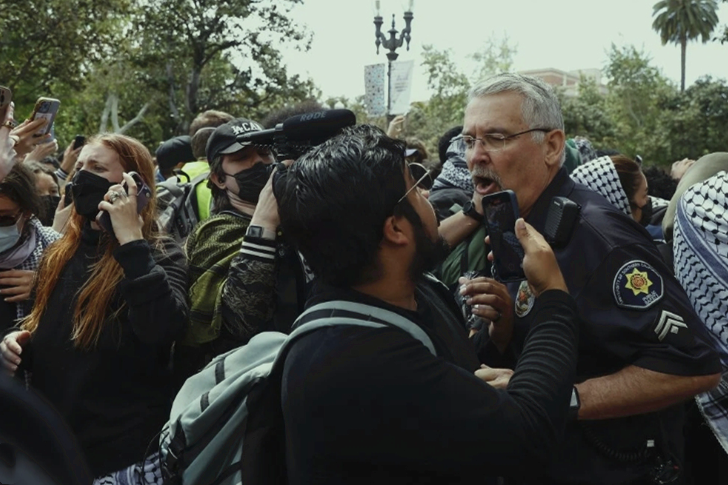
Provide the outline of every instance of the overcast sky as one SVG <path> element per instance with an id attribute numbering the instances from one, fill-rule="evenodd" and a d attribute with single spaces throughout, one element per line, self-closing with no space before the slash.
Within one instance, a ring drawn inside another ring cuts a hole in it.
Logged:
<path id="1" fill-rule="evenodd" d="M 457 63 L 469 74 L 472 68 L 467 56 L 478 50 L 488 38 L 508 36 L 511 44 L 517 46 L 513 69 L 521 70 L 553 67 L 564 70 L 604 68 L 611 42 L 621 46 L 632 44 L 648 53 L 657 67 L 678 84 L 680 77 L 680 47 L 673 45 L 662 46 L 658 34 L 652 30 L 652 7 L 657 0 L 414 0 L 411 46 L 409 52 L 403 47 L 398 50 L 400 60 L 414 60 L 416 68 L 412 91 L 412 101 L 428 99 L 425 73 L 420 65 L 423 44 L 431 44 L 437 49 L 452 49 Z M 292 14 L 298 23 L 306 25 L 313 34 L 311 51 L 303 53 L 284 50 L 284 59 L 290 71 L 311 77 L 326 97 L 342 95 L 352 99 L 364 92 L 363 70 L 365 65 L 386 62 L 384 48 L 377 56 L 374 41 L 374 0 L 304 0 L 303 5 L 295 6 Z M 701 75 L 728 79 L 728 44 L 694 42 L 688 44 L 686 81 L 688 86 Z M 396 14 L 397 30 L 405 26 L 402 16 L 410 0 L 381 0 L 381 9 L 384 20 L 383 30 L 389 30 L 392 14 Z M 721 26 L 728 23 L 728 3 L 721 3 L 719 14 Z"/>

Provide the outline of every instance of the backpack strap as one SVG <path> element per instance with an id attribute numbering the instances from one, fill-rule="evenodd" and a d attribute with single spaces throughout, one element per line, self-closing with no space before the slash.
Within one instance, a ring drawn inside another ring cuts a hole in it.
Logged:
<path id="1" fill-rule="evenodd" d="M 437 353 L 431 340 L 424 330 L 412 321 L 398 314 L 385 309 L 369 305 L 347 301 L 335 300 L 316 305 L 306 310 L 293 324 L 293 331 L 290 336 L 289 340 L 293 340 L 300 336 L 321 328 L 342 325 L 350 325 L 377 328 L 389 327 L 393 326 L 405 331 L 418 340 L 436 357 Z"/>

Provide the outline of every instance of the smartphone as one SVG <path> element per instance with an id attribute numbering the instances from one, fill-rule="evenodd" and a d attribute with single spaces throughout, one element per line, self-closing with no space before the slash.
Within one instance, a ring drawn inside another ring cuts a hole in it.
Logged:
<path id="1" fill-rule="evenodd" d="M 524 251 L 515 233 L 515 223 L 519 216 L 518 206 L 515 192 L 508 190 L 491 194 L 483 197 L 482 202 L 484 213 L 484 219 L 494 258 L 493 267 L 493 275 L 496 280 L 503 282 L 519 281 L 526 278 L 522 267 L 524 255 Z"/>
<path id="2" fill-rule="evenodd" d="M 60 106 L 60 102 L 58 99 L 41 97 L 37 101 L 30 119 L 32 120 L 36 120 L 40 118 L 44 118 L 48 120 L 48 124 L 40 131 L 36 133 L 36 136 L 41 136 L 52 132 L 53 123 Z"/>
<path id="3" fill-rule="evenodd" d="M 80 147 L 84 146 L 86 138 L 85 136 L 81 135 L 76 135 L 74 139 L 73 148 L 74 151 Z"/>
<path id="4" fill-rule="evenodd" d="M 137 212 L 139 215 L 149 202 L 152 196 L 151 189 L 146 184 L 138 173 L 134 172 L 129 172 L 129 174 L 134 180 L 137 186 Z M 109 213 L 105 211 L 102 211 L 102 215 L 98 220 L 99 225 L 102 229 L 110 234 L 115 238 L 115 236 Z M 125 187 L 127 194 L 129 190 Z"/>
<path id="5" fill-rule="evenodd" d="M 12 91 L 8 88 L 0 85 L 0 124 L 5 118 L 6 111 L 12 100 Z"/>
<path id="6" fill-rule="evenodd" d="M 69 207 L 72 203 L 73 205 L 73 198 L 72 193 L 73 183 L 70 181 L 65 184 L 64 189 L 64 208 Z"/>

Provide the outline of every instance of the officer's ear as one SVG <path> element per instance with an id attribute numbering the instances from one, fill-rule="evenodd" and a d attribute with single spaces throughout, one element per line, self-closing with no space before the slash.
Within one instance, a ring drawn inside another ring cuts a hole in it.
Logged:
<path id="1" fill-rule="evenodd" d="M 551 167 L 555 166 L 558 167 L 561 163 L 565 148 L 565 134 L 563 130 L 557 130 L 553 130 L 545 134 L 544 145 L 546 151 L 545 162 L 547 166 Z"/>

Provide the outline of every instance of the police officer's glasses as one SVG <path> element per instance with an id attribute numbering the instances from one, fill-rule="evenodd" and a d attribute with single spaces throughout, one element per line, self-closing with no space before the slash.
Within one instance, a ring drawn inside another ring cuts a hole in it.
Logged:
<path id="1" fill-rule="evenodd" d="M 472 150 L 475 148 L 476 142 L 480 142 L 481 146 L 485 152 L 496 152 L 504 149 L 508 140 L 513 139 L 521 135 L 537 131 L 545 133 L 552 131 L 552 129 L 542 128 L 536 128 L 509 135 L 505 135 L 497 133 L 489 134 L 485 134 L 482 138 L 478 138 L 467 135 L 460 135 L 452 140 L 457 141 L 462 140 L 467 150 Z"/>

